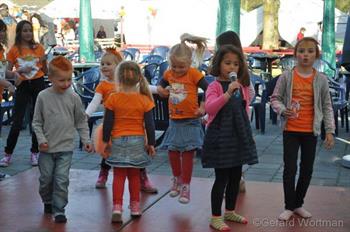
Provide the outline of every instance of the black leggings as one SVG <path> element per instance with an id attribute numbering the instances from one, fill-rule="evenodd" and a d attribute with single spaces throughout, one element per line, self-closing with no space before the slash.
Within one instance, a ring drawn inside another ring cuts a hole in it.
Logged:
<path id="1" fill-rule="evenodd" d="M 242 166 L 227 168 L 218 169 L 220 168 L 215 169 L 215 181 L 212 188 L 211 194 L 212 216 L 221 216 L 221 208 L 223 200 L 224 193 L 225 191 L 225 208 L 231 211 L 235 209 L 236 201 L 239 191 L 239 185 L 241 177 L 242 171 Z"/>
<path id="2" fill-rule="evenodd" d="M 17 142 L 20 132 L 22 126 L 23 120 L 27 106 L 31 99 L 33 105 L 30 112 L 31 118 L 32 118 L 36 100 L 37 96 L 41 90 L 45 89 L 45 83 L 44 78 L 39 78 L 32 80 L 26 80 L 21 83 L 17 88 L 15 95 L 15 102 L 14 109 L 13 120 L 7 140 L 7 143 L 4 151 L 8 154 L 12 154 Z M 38 152 L 38 144 L 37 139 L 35 133 L 32 133 L 32 141 L 31 152 Z"/>

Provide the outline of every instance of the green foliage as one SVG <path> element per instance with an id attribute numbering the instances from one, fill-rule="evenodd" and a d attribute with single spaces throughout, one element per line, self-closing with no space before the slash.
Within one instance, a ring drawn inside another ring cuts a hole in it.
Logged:
<path id="1" fill-rule="evenodd" d="M 350 12 L 350 0 L 336 0 L 335 3 L 336 8 L 344 12 Z"/>

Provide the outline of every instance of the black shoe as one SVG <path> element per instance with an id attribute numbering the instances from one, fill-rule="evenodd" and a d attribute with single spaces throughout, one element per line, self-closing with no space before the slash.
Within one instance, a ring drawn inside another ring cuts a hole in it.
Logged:
<path id="1" fill-rule="evenodd" d="M 65 215 L 60 214 L 60 215 L 55 216 L 55 223 L 66 223 L 67 221 L 67 219 Z"/>
<path id="2" fill-rule="evenodd" d="M 44 204 L 44 213 L 47 214 L 52 214 L 52 204 Z"/>
<path id="3" fill-rule="evenodd" d="M 6 174 L 5 173 L 1 173 L 0 171 L 0 180 L 4 179 L 6 176 Z"/>

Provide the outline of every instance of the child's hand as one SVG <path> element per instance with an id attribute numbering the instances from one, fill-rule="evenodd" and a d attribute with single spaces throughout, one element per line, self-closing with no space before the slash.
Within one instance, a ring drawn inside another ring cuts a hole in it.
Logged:
<path id="1" fill-rule="evenodd" d="M 111 145 L 106 143 L 104 143 L 105 146 L 103 155 L 107 157 L 111 154 Z"/>
<path id="2" fill-rule="evenodd" d="M 10 96 L 11 96 L 15 93 L 16 89 L 14 85 L 10 84 L 12 85 L 8 85 L 10 86 L 7 88 L 9 92 Z"/>
<path id="3" fill-rule="evenodd" d="M 165 98 L 169 97 L 170 92 L 168 88 L 164 88 L 160 86 L 158 86 L 157 89 L 158 93 L 161 97 Z"/>
<path id="4" fill-rule="evenodd" d="M 84 144 L 84 150 L 88 152 L 89 153 L 93 152 L 94 150 L 93 145 L 90 143 L 86 143 L 88 144 Z"/>
<path id="5" fill-rule="evenodd" d="M 331 149 L 334 145 L 334 139 L 333 134 L 329 133 L 327 133 L 324 141 L 324 145 L 326 149 Z"/>
<path id="6" fill-rule="evenodd" d="M 200 107 L 198 109 L 195 113 L 197 117 L 201 117 L 205 115 L 205 111 L 204 104 L 201 103 Z"/>
<path id="7" fill-rule="evenodd" d="M 235 90 L 240 88 L 240 85 L 238 81 L 234 81 L 230 83 L 228 87 L 227 92 L 231 93 L 229 94 L 232 95 Z"/>
<path id="8" fill-rule="evenodd" d="M 147 145 L 146 148 L 146 150 L 149 156 L 154 157 L 156 153 L 155 149 L 153 145 Z"/>
<path id="9" fill-rule="evenodd" d="M 285 118 L 294 117 L 295 116 L 295 112 L 291 109 L 289 109 L 287 108 L 282 114 Z"/>
<path id="10" fill-rule="evenodd" d="M 48 151 L 49 148 L 48 143 L 41 143 L 39 146 L 39 151 L 44 152 Z"/>

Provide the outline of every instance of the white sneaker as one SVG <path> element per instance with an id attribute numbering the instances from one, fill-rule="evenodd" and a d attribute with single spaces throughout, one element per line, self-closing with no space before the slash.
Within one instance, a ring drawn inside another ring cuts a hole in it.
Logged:
<path id="1" fill-rule="evenodd" d="M 32 152 L 31 155 L 31 165 L 34 166 L 38 166 L 38 153 L 36 153 Z"/>
<path id="2" fill-rule="evenodd" d="M 4 156 L 0 161 L 0 167 L 8 167 L 10 164 L 11 160 L 11 156 L 13 155 L 9 154 L 6 154 L 6 152 Z"/>
<path id="3" fill-rule="evenodd" d="M 179 177 L 173 177 L 172 180 L 173 184 L 172 182 L 172 186 L 170 190 L 170 194 L 169 192 L 170 197 L 175 197 L 179 195 L 180 194 L 181 182 Z"/>
<path id="4" fill-rule="evenodd" d="M 312 216 L 312 214 L 303 208 L 302 207 L 294 209 L 294 213 L 304 218 L 311 218 Z"/>
<path id="5" fill-rule="evenodd" d="M 285 210 L 279 215 L 278 219 L 282 221 L 288 221 L 293 214 L 293 211 L 289 210 Z"/>

